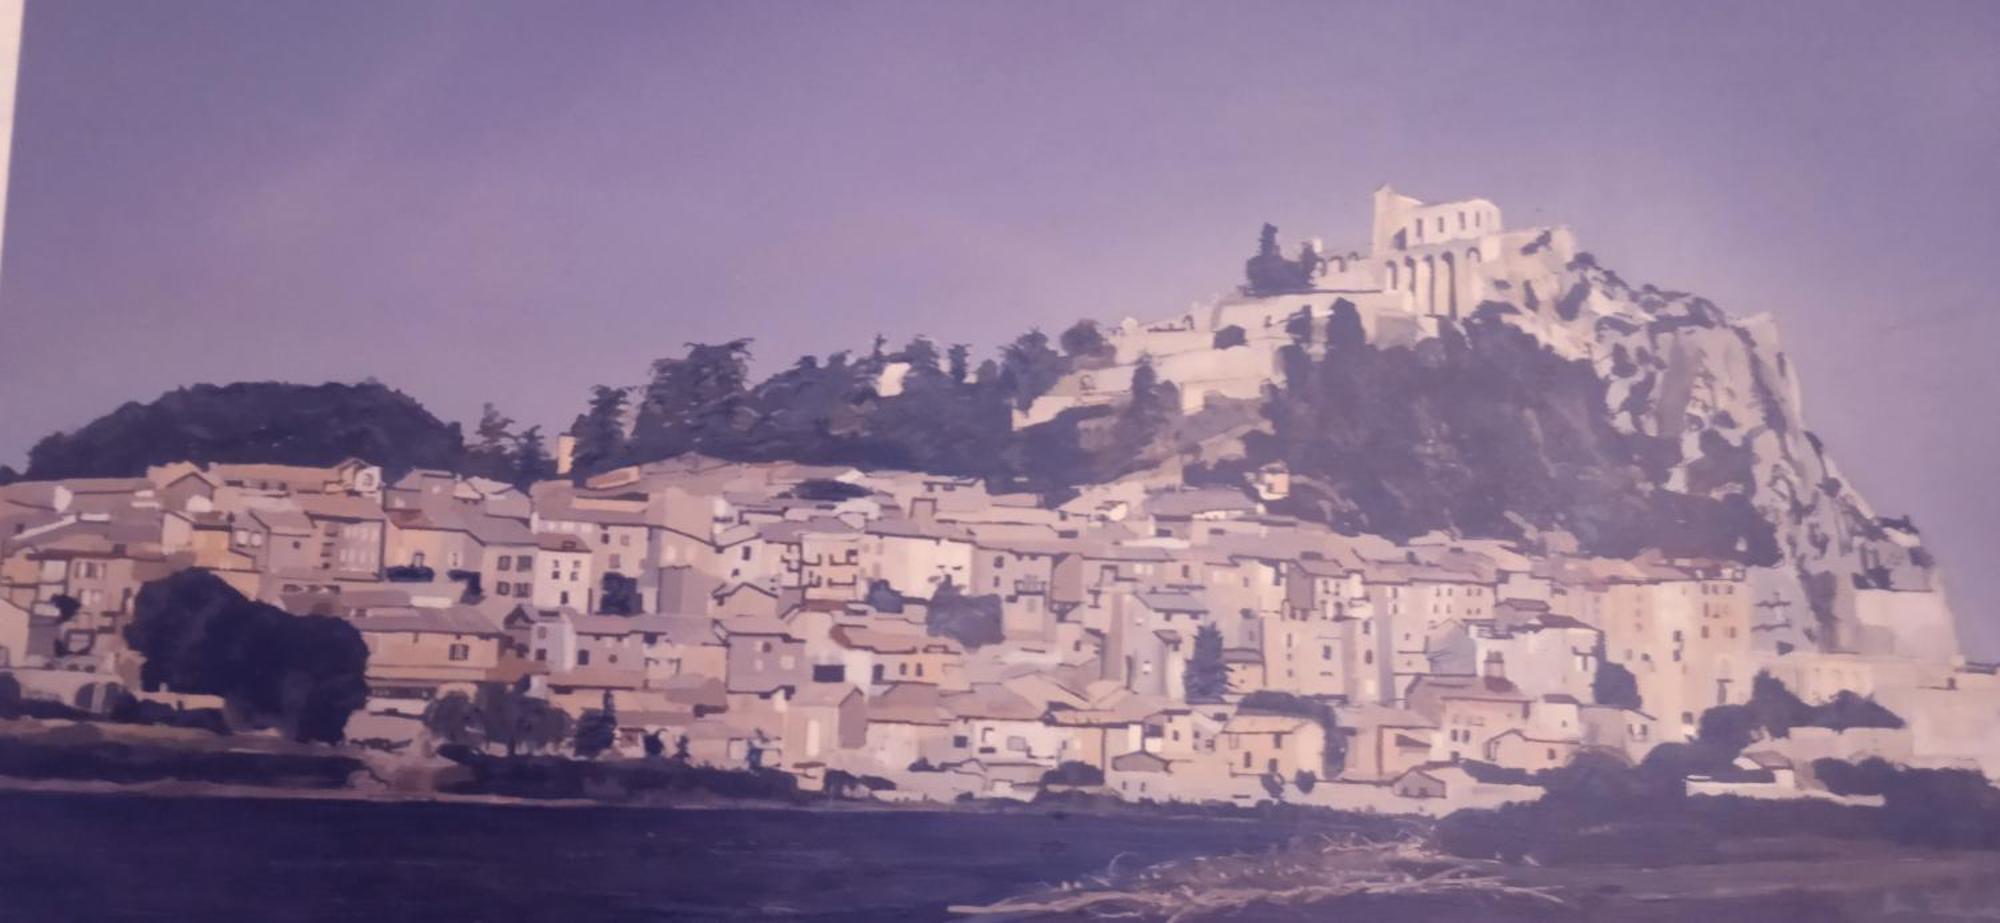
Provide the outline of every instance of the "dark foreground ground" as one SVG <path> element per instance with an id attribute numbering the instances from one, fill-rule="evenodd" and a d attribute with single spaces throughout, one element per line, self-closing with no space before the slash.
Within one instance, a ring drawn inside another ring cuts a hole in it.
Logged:
<path id="1" fill-rule="evenodd" d="M 1196 855 L 1264 850 L 1301 830 L 1289 822 L 972 812 L 654 809 L 219 798 L 151 798 L 128 795 L 0 792 L 0 920 L 318 921 L 323 920 L 712 920 L 766 918 L 869 921 L 945 919 L 947 905 L 992 901 L 1032 887 L 1122 867 Z"/>
<path id="2" fill-rule="evenodd" d="M 732 920 L 896 921 L 950 919 L 947 906 L 989 903 L 1114 870 L 1123 887 L 1144 866 L 1205 855 L 1268 854 L 1286 843 L 1313 843 L 1338 826 L 1309 820 L 1191 818 L 1023 812 L 652 808 L 192 797 L 0 791 L 0 921 L 83 920 L 295 921 Z M 1354 920 L 1535 923 L 1699 921 L 1703 922 L 2000 920 L 2000 853 L 1913 850 L 1884 843 L 1793 837 L 1732 843 L 1720 861 L 1664 868 L 1594 865 L 1545 868 L 1481 863 L 1484 873 L 1562 894 L 1563 904 L 1473 893 L 1365 895 L 1308 905 L 1260 902 L 1206 919 L 1281 923 Z M 1046 913 L 1011 919 L 1095 919 Z"/>

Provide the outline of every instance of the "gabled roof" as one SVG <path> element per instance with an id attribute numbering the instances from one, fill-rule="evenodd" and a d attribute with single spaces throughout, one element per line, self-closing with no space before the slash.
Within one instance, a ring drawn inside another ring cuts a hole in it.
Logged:
<path id="1" fill-rule="evenodd" d="M 791 699 L 791 704 L 803 707 L 819 706 L 824 707 L 836 707 L 844 704 L 848 699 L 864 695 L 857 687 L 844 683 L 809 683 L 801 688 Z"/>
<path id="2" fill-rule="evenodd" d="M 1031 721 L 1040 720 L 1046 710 L 1046 705 L 1031 702 L 1000 685 L 980 684 L 968 692 L 953 695 L 943 700 L 944 707 L 955 717 Z"/>
<path id="3" fill-rule="evenodd" d="M 407 632 L 460 634 L 500 636 L 505 634 L 501 626 L 479 609 L 469 606 L 455 606 L 441 609 L 411 607 L 377 610 L 370 614 L 348 620 L 361 632 Z"/>
<path id="4" fill-rule="evenodd" d="M 1312 719 L 1294 715 L 1244 714 L 1240 713 L 1229 718 L 1223 728 L 1223 733 L 1243 734 L 1292 733 L 1314 723 Z"/>
<path id="5" fill-rule="evenodd" d="M 379 503 L 365 497 L 343 494 L 302 493 L 295 496 L 292 500 L 304 514 L 313 519 L 332 519 L 350 521 L 384 520 L 386 514 Z"/>
<path id="6" fill-rule="evenodd" d="M 1128 772 L 1166 773 L 1172 770 L 1172 761 L 1152 753 L 1141 751 L 1136 751 L 1115 756 L 1111 760 L 1111 768 L 1117 771 Z"/>
<path id="7" fill-rule="evenodd" d="M 671 644 L 691 644 L 712 643 L 718 639 L 715 633 L 717 621 L 707 616 L 652 614 L 628 616 L 599 614 L 572 614 L 567 617 L 572 629 L 581 635 L 622 636 L 637 634 L 658 634 Z"/>
<path id="8" fill-rule="evenodd" d="M 949 723 L 949 716 L 941 706 L 941 696 L 936 685 L 898 683 L 892 685 L 868 701 L 868 714 L 870 723 L 896 723 L 930 725 L 943 725 Z"/>
<path id="9" fill-rule="evenodd" d="M 1147 607 L 1158 612 L 1182 614 L 1205 614 L 1210 610 L 1201 598 L 1192 594 L 1149 591 L 1133 594 L 1137 599 Z"/>
<path id="10" fill-rule="evenodd" d="M 1197 488 L 1157 493 L 1149 496 L 1144 503 L 1145 512 L 1155 517 L 1170 519 L 1186 518 L 1207 513 L 1227 513 L 1244 514 L 1257 512 L 1258 505 L 1240 490 L 1221 488 Z"/>
<path id="11" fill-rule="evenodd" d="M 589 553 L 591 549 L 580 536 L 562 533 L 542 532 L 535 534 L 535 543 L 538 548 L 547 551 L 571 553 Z"/>

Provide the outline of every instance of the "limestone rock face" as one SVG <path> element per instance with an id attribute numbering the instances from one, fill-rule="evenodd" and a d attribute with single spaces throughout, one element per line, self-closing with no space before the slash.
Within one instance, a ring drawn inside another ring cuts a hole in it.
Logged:
<path id="1" fill-rule="evenodd" d="M 1646 461 L 1657 484 L 1694 495 L 1745 494 L 1775 528 L 1785 562 L 1761 582 L 1762 617 L 1777 638 L 1789 633 L 1828 649 L 1948 659 L 1958 653 L 1956 635 L 1933 560 L 1908 520 L 1880 517 L 1851 483 L 1842 478 L 1826 448 L 1805 426 L 1800 386 L 1768 314 L 1735 319 L 1704 298 L 1645 285 L 1635 287 L 1576 248 L 1568 230 L 1557 228 L 1487 266 L 1485 311 L 1500 314 L 1566 357 L 1587 360 L 1607 386 L 1606 403 L 1614 425 L 1650 447 Z"/>

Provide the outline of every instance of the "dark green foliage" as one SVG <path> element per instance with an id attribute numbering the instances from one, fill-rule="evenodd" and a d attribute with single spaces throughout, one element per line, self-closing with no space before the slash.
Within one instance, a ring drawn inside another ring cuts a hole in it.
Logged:
<path id="1" fill-rule="evenodd" d="M 1754 726 L 1770 737 L 1784 738 L 1794 727 L 1814 727 L 1842 730 L 1861 728 L 1899 729 L 1905 725 L 1901 718 L 1872 699 L 1844 689 L 1822 705 L 1810 705 L 1801 700 L 1778 680 L 1761 670 L 1753 681 L 1751 700 L 1744 706 Z"/>
<path id="2" fill-rule="evenodd" d="M 464 452 L 457 424 L 445 424 L 408 396 L 376 383 L 303 385 L 267 382 L 199 385 L 168 392 L 149 404 L 130 403 L 75 430 L 46 437 L 30 450 L 27 477 L 39 480 L 81 477 L 123 477 L 143 475 L 148 466 L 178 461 L 275 463 L 324 466 L 356 456 L 382 466 L 391 478 L 416 467 L 456 469 Z"/>
<path id="3" fill-rule="evenodd" d="M 1344 766 L 1346 739 L 1338 724 L 1331 705 L 1326 702 L 1280 691 L 1260 690 L 1247 694 L 1238 704 L 1239 712 L 1298 716 L 1313 719 L 1323 728 L 1326 744 L 1322 761 L 1325 777 L 1335 778 Z"/>
<path id="4" fill-rule="evenodd" d="M 523 487 L 536 481 L 547 479 L 555 476 L 555 464 L 548 452 L 540 426 L 530 426 L 516 438 L 511 474 L 506 480 Z"/>
<path id="5" fill-rule="evenodd" d="M 948 579 L 935 590 L 926 614 L 926 629 L 930 635 L 951 637 L 970 650 L 1002 641 L 1002 600 L 996 595 L 967 596 Z"/>
<path id="6" fill-rule="evenodd" d="M 586 711 L 577 723 L 573 745 L 574 753 L 581 759 L 591 759 L 611 748 L 615 742 L 617 726 L 616 712 L 610 693 L 605 692 L 601 708 Z"/>
<path id="7" fill-rule="evenodd" d="M 1072 360 L 1108 358 L 1115 351 L 1094 320 L 1085 319 L 1079 321 L 1061 334 L 1060 341 L 1064 353 Z"/>
<path id="8" fill-rule="evenodd" d="M 645 756 L 650 759 L 662 758 L 665 753 L 665 744 L 658 732 L 651 732 L 644 735 L 643 744 Z"/>
<path id="9" fill-rule="evenodd" d="M 1184 674 L 1185 697 L 1188 702 L 1195 703 L 1220 701 L 1227 688 L 1227 671 L 1223 659 L 1223 638 L 1218 628 L 1212 624 L 1202 624 L 1195 633 L 1190 659 Z"/>
<path id="10" fill-rule="evenodd" d="M 597 385 L 592 387 L 592 396 L 587 411 L 576 418 L 569 433 L 575 439 L 572 460 L 572 473 L 578 480 L 628 462 L 627 439 L 624 428 L 624 419 L 628 398 L 624 389 L 608 385 Z"/>
<path id="11" fill-rule="evenodd" d="M 1018 337 L 1003 349 L 998 375 L 998 387 L 1013 407 L 1024 410 L 1038 397 L 1046 393 L 1069 369 L 1069 363 L 1048 345 L 1048 337 L 1036 328 Z"/>
<path id="12" fill-rule="evenodd" d="M 744 338 L 717 344 L 690 343 L 685 357 L 659 359 L 653 364 L 651 379 L 644 392 L 633 427 L 631 452 L 637 461 L 663 458 L 691 451 L 720 454 L 733 443 L 735 434 L 748 422 L 750 339 Z"/>
<path id="13" fill-rule="evenodd" d="M 637 578 L 615 572 L 606 572 L 602 577 L 597 611 L 606 614 L 631 616 L 638 614 L 644 609 Z"/>
<path id="14" fill-rule="evenodd" d="M 1317 256 L 1308 249 L 1302 249 L 1299 260 L 1286 259 L 1279 245 L 1277 227 L 1267 223 L 1261 229 L 1257 253 L 1246 262 L 1244 293 L 1255 296 L 1260 296 L 1311 291 L 1318 264 Z"/>
<path id="15" fill-rule="evenodd" d="M 463 473 L 508 482 L 515 481 L 517 435 L 514 430 L 515 421 L 501 413 L 493 403 L 485 403 L 482 408 L 482 414 L 471 441 L 467 443 L 463 460 L 458 468 Z"/>
<path id="16" fill-rule="evenodd" d="M 885 580 L 871 580 L 863 602 L 876 612 L 899 614 L 904 611 L 905 599 L 894 587 Z"/>
<path id="17" fill-rule="evenodd" d="M 1597 704 L 1643 711 L 1643 705 L 1636 684 L 1636 679 L 1630 671 L 1620 664 L 1599 657 L 1599 665 L 1594 675 L 1592 685 L 1593 699 Z"/>
<path id="18" fill-rule="evenodd" d="M 1641 476 L 1635 444 L 1611 426 L 1602 385 L 1586 363 L 1564 360 L 1541 346 L 1532 336 L 1500 321 L 1470 320 L 1412 348 L 1380 349 L 1361 343 L 1350 308 L 1335 305 L 1325 356 L 1315 361 L 1298 346 L 1283 351 L 1286 385 L 1272 390 L 1266 411 L 1272 430 L 1245 439 L 1252 464 L 1284 460 L 1298 480 L 1282 510 L 1343 529 L 1404 538 L 1438 529 L 1505 538 L 1522 537 L 1516 517 L 1540 528 L 1565 528 L 1593 553 L 1624 557 L 1655 547 L 1674 555 L 1720 557 L 1759 563 L 1772 563 L 1778 556 L 1773 530 L 1740 492 L 1717 498 L 1673 493 Z"/>
<path id="19" fill-rule="evenodd" d="M 790 496 L 810 501 L 831 502 L 868 497 L 872 492 L 866 487 L 841 481 L 822 479 L 811 479 L 800 482 L 789 491 Z"/>
<path id="20" fill-rule="evenodd" d="M 470 697 L 459 691 L 453 691 L 428 702 L 420 721 L 433 740 L 441 743 L 474 746 L 481 742 L 483 729 L 476 709 Z"/>
<path id="21" fill-rule="evenodd" d="M 362 761 L 346 755 L 257 752 L 250 750 L 195 750 L 183 746 L 140 744 L 97 740 L 95 732 L 58 742 L 49 738 L 0 738 L 0 776 L 18 779 L 62 779 L 129 785 L 154 782 L 197 783 L 258 786 L 291 789 L 334 789 L 347 787 L 351 777 L 367 768 Z"/>
<path id="22" fill-rule="evenodd" d="M 136 599 L 134 620 L 125 628 L 125 641 L 144 658 L 140 678 L 146 687 L 223 696 L 234 718 L 258 727 L 277 726 L 293 740 L 339 742 L 350 714 L 365 704 L 367 649 L 356 629 L 345 621 L 325 616 L 293 616 L 273 606 L 248 600 L 222 580 L 206 570 L 188 569 L 143 585 Z"/>
<path id="23" fill-rule="evenodd" d="M 1806 725 L 1841 730 L 1860 728 L 1892 729 L 1904 727 L 1905 723 L 1899 716 L 1873 700 L 1848 690 L 1842 690 L 1826 703 L 1814 708 Z"/>
<path id="24" fill-rule="evenodd" d="M 1159 378 L 1149 358 L 1142 357 L 1133 372 L 1130 398 L 1113 423 L 1109 451 L 1099 457 L 1114 466 L 1101 471 L 1099 479 L 1109 480 L 1134 459 L 1148 457 L 1155 443 L 1166 435 L 1180 417 L 1180 395 L 1176 386 Z"/>
<path id="25" fill-rule="evenodd" d="M 1303 794 L 1310 794 L 1316 786 L 1318 778 L 1311 770 L 1301 769 L 1295 773 L 1294 786 Z"/>
<path id="26" fill-rule="evenodd" d="M 1102 769 L 1088 763 L 1077 761 L 1063 761 L 1055 768 L 1047 771 L 1040 777 L 1040 784 L 1045 787 L 1052 785 L 1077 786 L 1100 786 L 1106 783 Z"/>
<path id="27" fill-rule="evenodd" d="M 512 419 L 500 413 L 492 403 L 483 406 L 481 419 L 458 470 L 463 474 L 489 478 L 523 487 L 554 476 L 554 463 L 548 452 L 540 426 L 531 426 L 517 432 Z"/>
<path id="28" fill-rule="evenodd" d="M 471 777 L 442 785 L 440 789 L 455 794 L 481 794 L 528 798 L 588 798 L 622 802 L 678 801 L 694 798 L 754 799 L 801 802 L 796 777 L 776 770 L 734 770 L 695 766 L 682 757 L 663 760 L 586 760 L 547 756 L 504 758 L 489 756 L 473 749 L 454 746 L 441 749 L 439 754 L 468 769 Z"/>
<path id="29" fill-rule="evenodd" d="M 199 729 L 218 735 L 228 735 L 230 731 L 226 717 L 220 709 L 208 708 L 187 709 L 161 702 L 139 698 L 127 690 L 114 687 L 106 696 L 107 706 L 102 717 L 116 723 L 153 725 Z"/>
<path id="30" fill-rule="evenodd" d="M 947 367 L 946 372 L 950 380 L 956 384 L 964 384 L 968 382 L 969 372 L 970 349 L 967 344 L 958 343 L 952 345 L 947 352 Z"/>
<path id="31" fill-rule="evenodd" d="M 432 701 L 421 719 L 434 739 L 449 744 L 476 747 L 499 746 L 509 757 L 523 751 L 538 752 L 555 749 L 570 737 L 570 720 L 568 715 L 545 700 L 528 695 L 525 681 L 512 684 L 480 683 L 471 699 L 461 692 L 453 692 Z"/>

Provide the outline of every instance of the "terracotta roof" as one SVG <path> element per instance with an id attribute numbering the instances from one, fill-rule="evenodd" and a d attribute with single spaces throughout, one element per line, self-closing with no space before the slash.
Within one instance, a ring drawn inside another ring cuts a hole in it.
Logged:
<path id="1" fill-rule="evenodd" d="M 412 607 L 380 610 L 348 620 L 361 632 L 413 632 L 488 635 L 497 636 L 505 634 L 500 626 L 484 613 L 470 606 L 455 606 L 438 609 Z"/>

